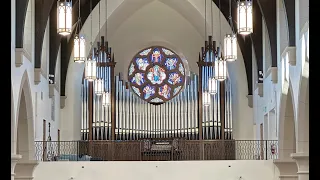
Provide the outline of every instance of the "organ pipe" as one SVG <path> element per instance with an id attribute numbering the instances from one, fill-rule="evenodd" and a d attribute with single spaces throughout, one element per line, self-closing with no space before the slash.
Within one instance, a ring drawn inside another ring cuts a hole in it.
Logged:
<path id="1" fill-rule="evenodd" d="M 213 75 L 212 67 L 202 67 L 202 75 L 207 77 L 202 79 L 202 84 L 200 84 L 200 77 L 192 72 L 186 81 L 185 88 L 175 98 L 170 101 L 160 105 L 153 105 L 144 101 L 133 93 L 127 83 L 118 75 L 114 76 L 114 83 L 112 83 L 112 75 L 111 70 L 112 68 L 107 62 L 103 76 L 105 80 L 106 90 L 110 91 L 114 90 L 111 106 L 102 107 L 101 102 L 101 98 L 93 94 L 92 82 L 83 81 L 82 92 L 82 111 L 81 136 L 83 140 L 121 140 L 136 140 L 150 138 L 181 138 L 189 140 L 208 139 L 232 139 L 232 119 L 231 86 L 228 79 L 218 85 L 218 91 L 216 95 L 210 95 L 210 106 L 202 109 L 203 118 L 199 119 L 199 110 L 202 105 L 200 102 L 200 93 L 197 89 L 201 87 L 207 88 L 207 84 L 203 79 L 208 79 Z M 224 98 L 224 104 L 221 102 Z M 224 85 L 225 89 L 222 94 Z M 114 105 L 114 110 L 111 109 Z"/>

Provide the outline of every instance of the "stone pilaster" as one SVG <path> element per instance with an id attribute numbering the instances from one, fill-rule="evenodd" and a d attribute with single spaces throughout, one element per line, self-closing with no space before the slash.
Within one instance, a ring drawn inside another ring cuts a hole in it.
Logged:
<path id="1" fill-rule="evenodd" d="M 13 154 L 11 154 L 11 180 L 14 180 L 15 178 L 15 167 L 17 163 L 22 157 L 21 155 Z"/>
<path id="2" fill-rule="evenodd" d="M 16 164 L 15 171 L 15 180 L 32 180 L 33 178 L 33 173 L 35 169 L 35 167 L 39 164 L 38 161 L 32 160 L 28 160 L 26 161 L 20 161 Z"/>
<path id="3" fill-rule="evenodd" d="M 279 172 L 279 179 L 282 180 L 298 180 L 297 169 L 297 168 L 296 164 L 294 160 L 282 160 L 278 159 L 273 161 L 277 168 L 278 168 Z"/>
<path id="4" fill-rule="evenodd" d="M 298 170 L 297 175 L 298 173 L 298 180 L 309 180 L 309 153 L 292 153 L 291 155 L 292 159 L 294 159 L 296 163 Z"/>

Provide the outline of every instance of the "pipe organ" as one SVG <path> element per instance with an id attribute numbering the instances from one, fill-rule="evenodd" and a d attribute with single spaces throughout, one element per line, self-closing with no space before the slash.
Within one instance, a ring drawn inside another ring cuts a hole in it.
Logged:
<path id="1" fill-rule="evenodd" d="M 134 93 L 129 86 L 129 83 L 124 80 L 121 75 L 114 75 L 114 70 L 115 62 L 109 58 L 104 58 L 105 54 L 98 54 L 97 67 L 97 72 L 104 80 L 105 90 L 111 93 L 111 106 L 102 106 L 102 96 L 94 94 L 94 87 L 91 82 L 84 79 L 81 92 L 82 102 L 81 136 L 82 140 L 133 140 L 158 138 L 165 139 L 180 138 L 188 140 L 203 140 L 226 139 L 233 139 L 232 134 L 232 103 L 231 83 L 229 78 L 223 81 L 217 81 L 216 86 L 216 93 L 206 96 L 209 104 L 204 107 L 203 100 L 203 93 L 208 92 L 209 86 L 209 81 L 214 75 L 214 54 L 207 53 L 207 58 L 199 58 L 198 64 L 199 68 L 199 76 L 191 72 L 185 79 L 185 84 L 182 90 L 172 99 L 164 103 L 158 104 L 153 104 L 143 100 Z M 105 47 L 109 47 L 106 43 Z"/>
<path id="2" fill-rule="evenodd" d="M 198 107 L 199 106 L 198 87 L 198 75 L 191 73 L 186 82 L 185 88 L 172 100 L 160 105 L 153 105 L 143 100 L 132 93 L 126 82 L 122 79 L 120 75 L 115 76 L 115 140 L 134 140 L 150 138 L 183 138 L 189 140 L 195 140 L 199 139 Z M 221 127 L 220 114 L 221 98 L 220 94 L 221 87 L 218 83 L 218 91 L 216 95 L 210 95 L 210 106 L 203 107 L 202 130 L 202 135 L 203 139 L 221 139 Z M 112 116 L 111 106 L 102 107 L 101 102 L 101 96 L 94 95 L 92 90 L 93 98 L 93 107 L 92 140 L 112 140 L 112 123 L 111 114 Z M 89 140 L 89 110 L 88 106 L 90 101 L 89 96 L 89 81 L 84 80 L 82 87 L 82 119 L 81 134 L 82 140 Z M 232 139 L 232 118 L 231 87 L 230 82 L 228 79 L 224 82 L 226 87 L 224 96 L 225 100 L 225 125 L 224 129 L 225 133 L 225 139 Z"/>

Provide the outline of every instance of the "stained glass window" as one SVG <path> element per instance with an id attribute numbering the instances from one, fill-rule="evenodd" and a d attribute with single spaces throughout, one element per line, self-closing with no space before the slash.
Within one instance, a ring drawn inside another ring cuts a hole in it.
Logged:
<path id="1" fill-rule="evenodd" d="M 185 76 L 185 70 L 184 65 L 182 61 L 178 55 L 168 48 L 162 47 L 156 46 L 158 47 L 150 47 L 142 50 L 135 55 L 130 64 L 128 70 L 128 74 L 129 84 L 132 90 L 132 92 L 144 100 L 153 104 L 160 104 L 170 100 L 178 94 L 182 90 L 184 86 Z"/>

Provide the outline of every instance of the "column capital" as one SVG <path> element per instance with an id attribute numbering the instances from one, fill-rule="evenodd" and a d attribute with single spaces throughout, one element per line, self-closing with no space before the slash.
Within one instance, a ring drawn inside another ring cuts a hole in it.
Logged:
<path id="1" fill-rule="evenodd" d="M 15 179 L 33 179 L 33 173 L 35 169 L 35 168 L 39 163 L 38 161 L 34 160 L 21 160 L 16 164 L 15 173 Z"/>
<path id="2" fill-rule="evenodd" d="M 16 175 L 14 174 L 15 168 L 15 167 L 17 163 L 22 157 L 21 155 L 15 154 L 11 154 L 11 176 L 12 176 Z"/>
<path id="3" fill-rule="evenodd" d="M 293 153 L 291 154 L 292 160 L 293 158 L 296 162 L 298 169 L 298 174 L 309 174 L 309 153 L 304 153 L 300 152 L 302 153 Z"/>
<path id="4" fill-rule="evenodd" d="M 296 162 L 293 160 L 287 160 L 275 159 L 277 160 L 273 160 L 273 162 L 278 169 L 279 171 L 279 177 L 298 177 L 297 174 L 298 169 L 297 168 Z"/>

